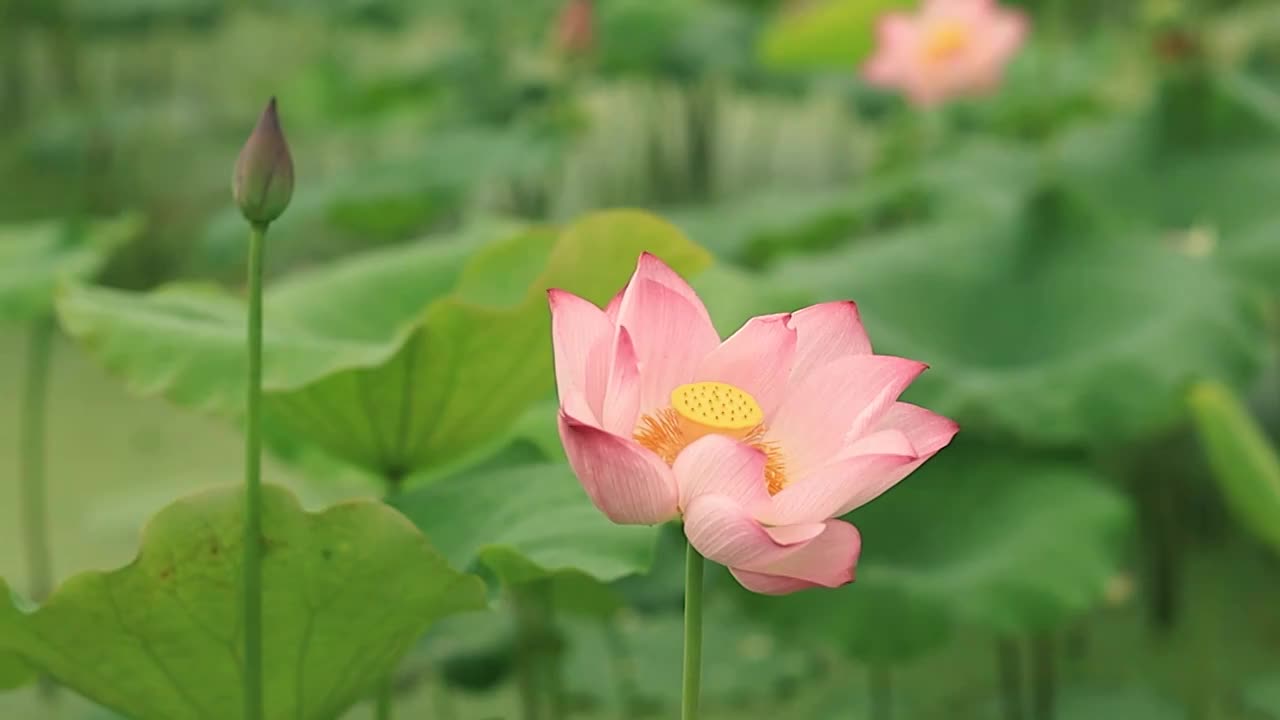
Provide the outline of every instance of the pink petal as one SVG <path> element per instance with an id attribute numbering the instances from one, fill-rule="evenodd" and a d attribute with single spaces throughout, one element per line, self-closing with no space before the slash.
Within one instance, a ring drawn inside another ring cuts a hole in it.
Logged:
<path id="1" fill-rule="evenodd" d="M 772 507 L 761 515 L 762 519 L 778 523 L 801 522 L 842 515 L 876 498 L 907 476 L 948 443 L 958 430 L 956 423 L 922 408 L 905 403 L 895 403 L 880 421 L 880 428 L 847 446 L 832 463 L 782 490 L 773 499 Z"/>
<path id="2" fill-rule="evenodd" d="M 618 328 L 615 338 L 614 347 L 604 399 L 601 417 L 603 429 L 611 433 L 623 436 L 631 436 L 635 428 L 639 409 L 640 389 L 638 362 L 630 335 L 625 328 Z"/>
<path id="3" fill-rule="evenodd" d="M 626 292 L 629 282 L 618 291 L 606 306 L 605 311 L 606 315 L 610 321 L 616 325 L 618 316 L 623 298 Z"/>
<path id="4" fill-rule="evenodd" d="M 787 397 L 769 429 L 768 439 L 777 442 L 782 450 L 788 474 L 792 479 L 801 478 L 830 461 L 851 442 L 859 438 L 879 420 L 901 393 L 927 367 L 922 363 L 892 356 L 856 355 L 835 360 L 812 372 L 791 387 Z"/>
<path id="5" fill-rule="evenodd" d="M 555 373 L 561 404 L 573 415 L 591 423 L 599 423 L 607 380 L 610 347 L 615 330 L 603 311 L 590 302 L 571 293 L 557 289 L 549 289 L 548 297 L 552 318 L 552 333 Z"/>
<path id="6" fill-rule="evenodd" d="M 856 440 L 846 447 L 838 454 L 837 459 L 864 455 L 885 454 L 913 456 L 918 454 L 908 435 L 902 430 L 892 427 L 888 427 L 871 432 Z"/>
<path id="7" fill-rule="evenodd" d="M 784 546 L 789 546 L 807 542 L 822 534 L 826 528 L 823 522 L 778 526 L 765 526 L 764 529 L 775 542 Z"/>
<path id="8" fill-rule="evenodd" d="M 714 381 L 732 384 L 750 393 L 761 406 L 766 418 L 771 417 L 781 403 L 791 373 L 797 346 L 797 331 L 789 326 L 791 314 L 777 314 L 752 318 L 746 324 L 703 359 L 694 376 L 694 381 Z"/>
<path id="9" fill-rule="evenodd" d="M 920 457 L 928 457 L 947 445 L 959 431 L 959 426 L 955 421 L 910 403 L 896 402 L 886 412 L 877 425 L 882 430 L 895 430 L 904 434 Z"/>
<path id="10" fill-rule="evenodd" d="M 855 303 L 848 301 L 841 301 L 814 305 L 793 313 L 790 324 L 797 332 L 797 347 L 791 376 L 793 381 L 799 381 L 817 369 L 837 359 L 855 355 L 866 355 L 872 352 L 871 343 L 861 321 L 859 311 Z"/>
<path id="11" fill-rule="evenodd" d="M 759 567 L 779 560 L 789 549 L 802 546 L 782 544 L 773 539 L 763 526 L 749 514 L 742 504 L 727 496 L 704 494 L 697 496 L 686 506 L 684 516 L 686 535 L 692 545 L 705 557 L 726 566 L 748 568 Z"/>
<path id="12" fill-rule="evenodd" d="M 707 558 L 732 568 L 753 572 L 787 576 L 828 587 L 835 587 L 850 581 L 859 550 L 858 532 L 846 523 L 831 520 L 822 525 L 823 530 L 814 536 L 815 530 L 808 528 L 798 531 L 787 531 L 776 528 L 767 530 L 736 501 L 722 495 L 699 495 L 690 503 L 685 512 L 685 531 L 691 545 Z M 785 544 L 774 538 L 770 530 L 796 542 Z"/>
<path id="13" fill-rule="evenodd" d="M 861 545 L 860 535 L 854 526 L 844 521 L 830 520 L 825 523 L 825 530 L 808 542 L 788 551 L 782 558 L 763 567 L 742 568 L 751 571 L 801 580 L 825 587 L 838 587 L 853 581 L 855 567 L 860 555 Z"/>
<path id="14" fill-rule="evenodd" d="M 631 282 L 639 280 L 650 280 L 661 284 L 679 295 L 689 302 L 703 318 L 709 327 L 712 323 L 709 314 L 698 295 L 688 283 L 677 273 L 658 257 L 645 251 L 638 259 L 636 270 L 631 278 Z"/>
<path id="15" fill-rule="evenodd" d="M 914 469 L 920 459 L 912 454 L 871 454 L 844 458 L 817 470 L 800 481 L 789 484 L 773 497 L 771 507 L 760 511 L 760 518 L 769 523 L 784 524 L 817 522 L 840 515 L 877 497 L 909 473 L 906 468 Z"/>
<path id="16" fill-rule="evenodd" d="M 915 52 L 915 48 L 919 40 L 919 27 L 916 19 L 903 13 L 887 13 L 881 17 L 876 27 L 877 40 L 874 55 L 863 65 L 862 75 L 871 84 L 884 87 L 890 87 L 900 83 L 905 69 L 909 66 L 910 58 Z"/>
<path id="17" fill-rule="evenodd" d="M 841 516 L 875 499 L 909 475 L 950 442 L 959 429 L 954 421 L 908 403 L 895 403 L 879 423 L 880 430 L 864 437 L 844 450 L 836 461 L 800 482 L 785 488 L 773 498 L 772 508 L 762 517 L 773 522 L 798 522 L 822 516 Z M 905 446 L 913 448 L 912 458 L 904 451 Z M 831 511 L 832 503 L 842 498 L 837 507 Z"/>
<path id="18" fill-rule="evenodd" d="M 619 309 L 619 325 L 627 329 L 633 342 L 640 369 L 640 412 L 645 414 L 670 404 L 670 394 L 677 386 L 690 382 L 699 362 L 719 344 L 719 338 L 699 300 L 694 304 L 683 294 L 662 283 L 636 276 L 630 283 Z"/>
<path id="19" fill-rule="evenodd" d="M 560 435 L 571 467 L 595 505 L 616 524 L 657 524 L 673 519 L 678 515 L 675 479 L 669 467 L 658 457 L 632 440 L 611 434 L 575 419 L 562 410 L 559 417 Z"/>
<path id="20" fill-rule="evenodd" d="M 681 508 L 686 508 L 694 498 L 709 493 L 725 496 L 744 506 L 767 501 L 769 497 L 764 472 L 766 459 L 763 452 L 725 436 L 712 434 L 699 439 L 683 450 L 673 463 L 673 470 L 679 490 Z"/>
<path id="21" fill-rule="evenodd" d="M 823 587 L 818 584 L 794 578 L 752 572 L 744 570 L 730 568 L 731 573 L 744 588 L 756 593 L 768 595 L 783 595 L 814 588 Z"/>

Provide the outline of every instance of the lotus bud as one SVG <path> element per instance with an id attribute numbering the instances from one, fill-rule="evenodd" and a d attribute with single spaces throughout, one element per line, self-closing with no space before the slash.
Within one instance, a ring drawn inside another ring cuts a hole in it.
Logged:
<path id="1" fill-rule="evenodd" d="M 291 199 L 294 185 L 294 171 L 292 159 L 278 117 L 276 100 L 272 98 L 239 155 L 233 179 L 233 195 L 244 217 L 254 225 L 266 225 L 274 221 L 285 211 Z"/>

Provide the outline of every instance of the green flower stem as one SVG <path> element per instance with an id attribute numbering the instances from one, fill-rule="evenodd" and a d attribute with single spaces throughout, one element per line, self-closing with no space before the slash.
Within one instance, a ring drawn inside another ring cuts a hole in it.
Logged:
<path id="1" fill-rule="evenodd" d="M 523 720 L 540 720 L 542 713 L 542 689 L 540 679 L 539 667 L 543 659 L 541 655 L 541 624 L 540 611 L 528 588 L 510 586 L 509 590 L 516 619 L 517 631 L 517 680 Z"/>
<path id="2" fill-rule="evenodd" d="M 618 705 L 618 717 L 623 720 L 632 717 L 636 704 L 636 699 L 639 694 L 636 687 L 634 661 L 620 630 L 616 616 L 612 616 L 604 620 L 603 629 L 606 644 L 608 648 Z"/>
<path id="3" fill-rule="evenodd" d="M 437 673 L 432 686 L 431 698 L 436 720 L 456 720 L 457 714 L 450 689 L 447 683 L 441 674 Z"/>
<path id="4" fill-rule="evenodd" d="M 391 720 L 393 708 L 393 687 L 394 681 L 393 676 L 389 675 L 379 686 L 375 701 L 375 720 Z"/>
<path id="5" fill-rule="evenodd" d="M 261 470 L 262 297 L 263 264 L 266 224 L 251 225 L 248 271 L 249 297 L 248 324 L 248 365 L 245 474 L 246 501 L 245 505 L 243 559 L 244 695 L 244 720 L 263 720 L 262 639 L 262 589 L 261 548 L 262 526 Z"/>
<path id="6" fill-rule="evenodd" d="M 682 702 L 682 720 L 697 720 L 699 707 L 702 646 L 703 593 L 704 559 L 692 545 L 688 543 L 686 556 L 685 611 Z"/>
<path id="7" fill-rule="evenodd" d="M 1051 720 L 1055 717 L 1056 697 L 1056 653 L 1054 636 L 1048 632 L 1039 632 L 1030 637 L 1030 653 L 1032 665 L 1031 702 L 1035 720 Z"/>
<path id="8" fill-rule="evenodd" d="M 869 670 L 870 700 L 870 706 L 869 717 L 873 720 L 891 720 L 893 713 L 893 699 L 892 668 L 886 664 L 877 664 L 871 666 Z"/>
<path id="9" fill-rule="evenodd" d="M 52 589 L 52 565 L 48 524 L 47 490 L 45 472 L 46 417 L 49 375 L 54 325 L 52 319 L 46 317 L 34 321 L 28 335 L 26 370 L 21 411 L 20 475 L 22 484 L 22 511 L 29 578 L 28 592 L 33 600 L 43 601 Z"/>
<path id="10" fill-rule="evenodd" d="M 391 720 L 393 715 L 395 671 L 394 670 L 379 684 L 374 701 L 374 712 L 375 720 Z M 402 473 L 388 473 L 386 477 L 386 493 L 383 501 L 388 504 L 392 503 L 402 490 L 404 478 Z"/>
<path id="11" fill-rule="evenodd" d="M 549 700 L 550 717 L 558 720 L 569 716 L 568 697 L 565 686 L 564 669 L 564 650 L 561 639 L 554 623 L 554 607 L 549 596 L 545 607 L 547 614 L 544 629 L 544 653 L 545 679 Z M 549 584 L 545 591 L 550 594 Z"/>
<path id="12" fill-rule="evenodd" d="M 55 324 L 50 316 L 34 320 L 29 332 L 21 412 L 19 462 L 20 466 L 22 519 L 29 577 L 28 593 L 34 601 L 43 601 L 50 594 L 53 584 L 52 557 L 49 534 L 46 471 L 46 421 L 49 378 Z M 40 677 L 40 695 L 46 702 L 52 700 L 56 688 L 48 677 Z"/>
<path id="13" fill-rule="evenodd" d="M 997 642 L 997 663 L 999 674 L 1004 720 L 1023 720 L 1024 716 L 1023 698 L 1022 653 L 1016 641 L 1006 638 L 999 638 Z"/>

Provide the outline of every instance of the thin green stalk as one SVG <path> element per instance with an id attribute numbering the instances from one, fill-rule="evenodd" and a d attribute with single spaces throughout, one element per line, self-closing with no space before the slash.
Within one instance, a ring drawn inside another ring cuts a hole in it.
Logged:
<path id="1" fill-rule="evenodd" d="M 245 487 L 246 491 L 243 570 L 244 684 L 244 720 L 262 720 L 264 716 L 262 669 L 262 581 L 261 420 L 262 342 L 262 301 L 263 265 L 266 225 L 256 223 L 251 226 L 248 271 L 249 299 L 248 322 L 248 389 L 247 393 Z"/>
<path id="2" fill-rule="evenodd" d="M 618 716 L 623 720 L 634 715 L 635 700 L 639 694 L 636 688 L 634 662 L 618 625 L 617 617 L 609 617 L 602 624 L 610 661 L 611 670 L 618 702 Z"/>
<path id="3" fill-rule="evenodd" d="M 48 519 L 47 482 L 45 468 L 48 388 L 55 324 L 50 316 L 33 321 L 29 332 L 21 414 L 19 462 L 20 466 L 22 515 L 29 580 L 28 592 L 32 599 L 39 602 L 47 598 L 53 587 L 52 558 Z M 40 696 L 47 702 L 51 702 L 55 694 L 55 686 L 50 678 L 40 677 Z"/>
<path id="4" fill-rule="evenodd" d="M 1004 720 L 1024 720 L 1022 658 L 1020 648 L 1016 642 L 1007 638 L 999 638 L 997 642 L 997 659 Z"/>
<path id="5" fill-rule="evenodd" d="M 0 90 L 0 129 L 10 130 L 22 127 L 25 120 L 28 97 L 27 75 L 24 54 L 25 45 L 23 41 L 25 32 L 26 12 L 21 0 L 0 0 Z"/>
<path id="6" fill-rule="evenodd" d="M 870 667 L 869 673 L 870 695 L 870 710 L 869 717 L 873 720 L 891 720 L 893 713 L 893 699 L 892 668 L 886 664 L 878 664 Z"/>
<path id="7" fill-rule="evenodd" d="M 456 708 L 448 685 L 441 676 L 437 675 L 433 682 L 432 697 L 432 703 L 436 720 L 456 720 L 457 716 Z"/>
<path id="8" fill-rule="evenodd" d="M 393 697 L 394 687 L 393 678 L 390 674 L 380 685 L 376 696 L 375 705 L 375 720 L 391 720 L 393 709 Z"/>
<path id="9" fill-rule="evenodd" d="M 554 720 L 564 720 L 570 717 L 571 710 L 565 685 L 564 670 L 564 651 L 563 642 L 554 623 L 554 605 L 548 596 L 545 608 L 547 621 L 544 627 L 544 659 L 546 675 L 546 685 L 550 702 L 550 717 Z M 549 595 L 550 587 L 545 589 Z"/>
<path id="10" fill-rule="evenodd" d="M 539 672 L 539 668 L 542 661 L 541 652 L 541 623 L 540 610 L 527 588 L 510 587 L 509 589 L 516 618 L 517 628 L 517 680 L 523 720 L 539 720 L 542 716 L 542 685 Z"/>
<path id="11" fill-rule="evenodd" d="M 702 648 L 703 593 L 704 559 L 692 545 L 688 543 L 686 557 L 684 651 L 683 660 L 682 720 L 697 720 L 699 707 Z"/>
<path id="12" fill-rule="evenodd" d="M 45 317 L 33 322 L 28 337 L 26 368 L 21 414 L 20 475 L 22 482 L 22 511 L 29 578 L 29 595 L 36 601 L 45 600 L 52 588 L 53 577 L 48 522 L 47 489 L 45 473 L 47 396 L 54 325 L 51 318 Z"/>
<path id="13" fill-rule="evenodd" d="M 1054 638 L 1050 632 L 1042 632 L 1033 635 L 1030 640 L 1030 653 L 1032 668 L 1031 702 L 1034 720 L 1054 720 L 1056 705 L 1056 654 Z"/>
<path id="14" fill-rule="evenodd" d="M 391 720 L 393 715 L 395 672 L 394 668 L 379 685 L 374 700 L 374 708 L 375 720 Z M 385 503 L 391 504 L 402 490 L 404 478 L 403 473 L 391 472 L 386 475 L 386 485 L 387 489 L 384 499 Z"/>

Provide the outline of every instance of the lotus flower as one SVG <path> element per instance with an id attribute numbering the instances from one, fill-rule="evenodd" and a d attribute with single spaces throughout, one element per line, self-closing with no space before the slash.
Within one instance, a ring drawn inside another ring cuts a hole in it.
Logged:
<path id="1" fill-rule="evenodd" d="M 549 291 L 561 438 L 572 468 L 595 505 L 616 524 L 656 524 L 682 517 L 689 542 L 704 556 L 729 567 L 740 583 L 756 593 L 783 594 L 811 587 L 835 587 L 851 582 L 860 549 L 860 535 L 850 523 L 835 519 L 883 493 L 950 442 L 958 427 L 950 420 L 896 398 L 926 367 L 913 360 L 874 354 L 854 303 L 821 303 L 796 312 L 755 317 L 722 342 L 701 300 L 687 283 L 659 259 L 645 253 L 627 285 L 604 309 L 562 290 Z"/>
<path id="2" fill-rule="evenodd" d="M 872 85 L 902 90 L 914 104 L 932 106 L 954 97 L 990 92 L 999 84 L 1004 67 L 1021 46 L 1026 36 L 1028 23 L 1022 13 L 1001 8 L 995 0 L 926 0 L 917 14 L 888 13 L 879 21 L 877 50 L 864 67 L 863 74 Z"/>
<path id="3" fill-rule="evenodd" d="M 556 21 L 555 32 L 557 49 L 563 54 L 571 56 L 584 55 L 592 50 L 594 43 L 594 0 L 568 0 L 562 8 Z"/>

